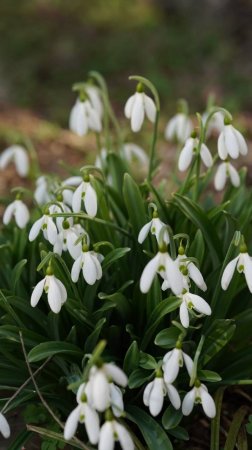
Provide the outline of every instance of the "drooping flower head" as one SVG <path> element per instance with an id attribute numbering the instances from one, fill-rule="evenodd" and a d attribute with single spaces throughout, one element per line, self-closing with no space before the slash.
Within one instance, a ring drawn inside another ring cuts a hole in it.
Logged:
<path id="1" fill-rule="evenodd" d="M 157 211 L 154 211 L 152 215 L 152 220 L 143 226 L 140 231 L 138 237 L 138 241 L 141 245 L 142 244 L 146 238 L 149 232 L 156 237 L 158 243 L 161 243 L 160 237 L 162 237 L 164 243 L 168 244 L 169 242 L 169 236 L 165 223 L 160 220 Z M 161 230 L 164 229 L 162 235 L 163 236 L 160 236 Z"/>
<path id="2" fill-rule="evenodd" d="M 52 217 L 50 217 L 48 209 L 46 209 L 45 213 L 41 218 L 34 222 L 31 229 L 30 230 L 29 235 L 29 239 L 30 241 L 34 241 L 36 239 L 42 229 L 42 231 L 45 239 L 49 241 L 52 245 L 54 245 L 57 239 L 57 228 L 54 222 Z"/>
<path id="3" fill-rule="evenodd" d="M 220 164 L 217 170 L 215 175 L 214 182 L 215 189 L 219 191 L 223 190 L 229 177 L 231 184 L 235 187 L 239 187 L 240 185 L 240 177 L 238 172 L 234 166 L 228 161 L 225 161 Z"/>
<path id="4" fill-rule="evenodd" d="M 3 218 L 3 222 L 5 225 L 9 224 L 13 216 L 18 227 L 22 229 L 26 226 L 29 221 L 30 216 L 29 211 L 27 207 L 20 199 L 17 199 L 8 205 L 4 213 Z"/>
<path id="5" fill-rule="evenodd" d="M 193 294 L 189 292 L 185 289 L 180 296 L 182 301 L 180 307 L 180 321 L 184 328 L 188 328 L 189 327 L 190 317 L 190 312 L 192 313 L 195 311 L 201 314 L 207 315 L 211 315 L 211 309 L 207 302 L 201 297 L 199 295 Z"/>
<path id="6" fill-rule="evenodd" d="M 71 273 L 71 277 L 73 282 L 77 282 L 82 269 L 83 277 L 87 284 L 92 285 L 98 280 L 100 280 L 102 276 L 102 270 L 101 263 L 103 259 L 103 255 L 100 254 L 92 250 L 89 250 L 89 244 L 83 244 L 81 253 L 75 261 L 72 267 Z"/>
<path id="7" fill-rule="evenodd" d="M 162 367 L 164 374 L 164 378 L 165 382 L 169 384 L 173 383 L 176 379 L 178 375 L 180 368 L 182 368 L 184 364 L 190 377 L 191 377 L 193 368 L 193 362 L 190 356 L 185 353 L 182 349 L 182 344 L 179 342 L 177 342 L 176 347 L 172 350 L 166 353 L 163 359 L 163 363 Z"/>
<path id="8" fill-rule="evenodd" d="M 224 119 L 225 126 L 218 139 L 218 150 L 219 156 L 222 160 L 226 160 L 229 155 L 232 159 L 237 159 L 241 155 L 246 155 L 248 151 L 247 145 L 245 140 L 241 133 L 236 129 L 233 126 L 228 118 Z"/>
<path id="9" fill-rule="evenodd" d="M 196 136 L 196 132 L 193 132 L 190 137 L 186 140 L 185 144 L 181 151 L 178 162 L 178 166 L 179 170 L 183 172 L 184 171 L 188 169 L 192 162 L 194 155 L 196 155 L 196 152 L 199 145 L 199 140 Z M 213 164 L 213 159 L 211 154 L 207 146 L 203 143 L 201 143 L 199 151 L 200 157 L 202 161 L 207 168 L 211 167 Z"/>
<path id="10" fill-rule="evenodd" d="M 195 404 L 201 404 L 205 414 L 210 418 L 214 418 L 216 414 L 216 407 L 213 399 L 208 392 L 207 387 L 198 380 L 196 380 L 193 389 L 186 394 L 183 400 L 182 405 L 182 411 L 185 416 L 189 415 L 192 411 Z"/>
<path id="11" fill-rule="evenodd" d="M 65 287 L 59 279 L 55 277 L 53 270 L 50 265 L 47 269 L 45 278 L 40 281 L 35 287 L 32 294 L 31 299 L 31 306 L 34 307 L 37 305 L 43 293 L 43 291 L 47 294 L 48 300 L 49 305 L 52 311 L 57 314 L 60 312 L 62 305 L 66 302 L 67 298 L 67 292 Z"/>
<path id="12" fill-rule="evenodd" d="M 29 169 L 29 160 L 26 149 L 23 147 L 19 145 L 12 145 L 3 151 L 3 152 L 0 156 L 0 169 L 5 169 L 10 162 L 14 162 L 16 169 L 17 172 L 20 177 L 25 177 L 28 175 Z"/>
<path id="13" fill-rule="evenodd" d="M 178 113 L 173 117 L 169 121 L 166 126 L 165 131 L 165 137 L 168 141 L 171 140 L 175 140 L 182 144 L 189 138 L 192 131 L 193 127 L 192 123 L 188 115 L 188 108 L 187 103 L 183 100 L 178 101 Z"/>
<path id="14" fill-rule="evenodd" d="M 147 384 L 144 391 L 143 396 L 143 401 L 145 406 L 149 407 L 150 412 L 153 417 L 157 416 L 161 411 L 163 407 L 164 398 L 167 394 L 175 409 L 179 409 L 181 405 L 180 397 L 176 388 L 170 383 L 166 383 L 161 373 L 158 373 L 154 380 Z"/>
<path id="15" fill-rule="evenodd" d="M 72 198 L 72 208 L 75 213 L 81 212 L 82 201 L 84 204 L 85 210 L 90 217 L 95 217 L 97 213 L 97 195 L 91 183 L 89 175 L 84 175 L 84 178 L 75 191 Z"/>
<path id="16" fill-rule="evenodd" d="M 131 436 L 127 429 L 117 421 L 111 417 L 107 417 L 106 422 L 102 426 L 100 431 L 100 435 L 98 447 L 98 450 L 114 450 L 115 446 L 115 442 L 119 442 L 120 446 L 121 446 L 122 450 L 134 450 L 135 446 Z"/>
<path id="17" fill-rule="evenodd" d="M 138 132 L 142 127 L 145 115 L 146 115 L 149 120 L 153 123 L 155 122 L 156 114 L 156 107 L 154 101 L 150 97 L 145 94 L 144 89 L 142 83 L 138 83 L 135 94 L 130 97 L 126 102 L 124 111 L 126 118 L 131 119 L 131 128 L 133 132 Z"/>
<path id="18" fill-rule="evenodd" d="M 221 281 L 221 285 L 223 290 L 227 290 L 234 274 L 235 267 L 239 273 L 244 273 L 244 274 L 249 291 L 252 293 L 252 259 L 248 253 L 245 243 L 240 244 L 240 254 L 235 258 L 228 263 L 223 273 Z"/>
<path id="19" fill-rule="evenodd" d="M 101 132 L 102 128 L 100 109 L 99 111 L 94 107 L 94 103 L 92 103 L 94 100 L 94 91 L 91 94 L 93 98 L 92 101 L 89 97 L 90 92 L 89 90 L 89 94 L 83 90 L 82 90 L 73 107 L 70 114 L 69 125 L 70 130 L 80 136 L 84 136 L 90 130 L 97 132 Z"/>

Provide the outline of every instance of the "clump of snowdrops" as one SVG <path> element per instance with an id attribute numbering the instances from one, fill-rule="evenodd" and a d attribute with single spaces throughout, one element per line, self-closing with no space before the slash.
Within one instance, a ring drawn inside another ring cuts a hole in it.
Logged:
<path id="1" fill-rule="evenodd" d="M 98 152 L 93 157 L 94 164 L 75 169 L 69 167 L 69 176 L 61 181 L 56 174 L 40 174 L 32 154 L 19 141 L 1 153 L 0 167 L 3 171 L 9 163 L 14 163 L 20 177 L 30 176 L 34 181 L 34 191 L 16 187 L 6 200 L 0 237 L 1 275 L 0 308 L 0 388 L 1 394 L 0 432 L 5 439 L 11 434 L 8 418 L 10 411 L 18 409 L 24 411 L 27 424 L 12 445 L 24 445 L 36 432 L 46 441 L 48 449 L 63 448 L 68 441 L 73 448 L 111 450 L 117 445 L 124 450 L 162 449 L 183 448 L 181 442 L 190 439 L 188 431 L 198 415 L 204 414 L 212 424 L 211 450 L 219 450 L 219 434 L 222 396 L 226 386 L 251 383 L 252 353 L 249 346 L 252 321 L 251 294 L 252 290 L 251 227 L 252 210 L 251 191 L 246 185 L 246 168 L 238 169 L 248 148 L 229 111 L 211 104 L 204 113 L 190 119 L 186 102 L 180 100 L 177 113 L 165 127 L 165 138 L 174 143 L 166 152 L 180 152 L 175 167 L 167 167 L 165 178 L 159 181 L 158 145 L 163 135 L 159 125 L 160 103 L 158 93 L 150 81 L 140 76 L 130 77 L 136 89 L 126 102 L 124 112 L 133 133 L 140 133 L 146 127 L 151 136 L 145 149 L 124 139 L 126 124 L 120 125 L 111 105 L 105 81 L 97 72 L 91 72 L 89 81 L 75 84 L 76 101 L 70 113 L 69 128 L 80 137 L 95 132 Z"/>

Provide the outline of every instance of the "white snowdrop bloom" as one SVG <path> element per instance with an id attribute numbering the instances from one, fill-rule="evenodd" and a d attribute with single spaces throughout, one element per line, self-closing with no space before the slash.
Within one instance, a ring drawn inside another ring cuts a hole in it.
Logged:
<path id="1" fill-rule="evenodd" d="M 77 259 L 81 255 L 82 249 L 82 243 L 77 241 L 81 234 L 85 238 L 88 245 L 89 245 L 90 241 L 89 237 L 87 233 L 80 225 L 76 224 L 77 225 L 72 225 L 69 218 L 62 223 L 62 229 L 59 233 L 57 237 L 56 241 L 54 245 L 53 252 L 61 255 L 63 251 L 68 251 L 73 259 Z"/>
<path id="2" fill-rule="evenodd" d="M 175 295 L 179 295 L 182 291 L 183 286 L 182 283 L 182 275 L 179 269 L 178 260 L 173 260 L 167 252 L 159 251 L 155 257 L 151 259 L 144 269 L 140 281 L 140 289 L 142 293 L 147 293 L 150 288 L 156 273 L 160 274 L 163 278 L 167 280 L 171 289 Z"/>
<path id="3" fill-rule="evenodd" d="M 205 414 L 210 418 L 214 418 L 216 414 L 216 410 L 215 403 L 213 399 L 210 395 L 206 386 L 198 381 L 196 381 L 195 385 L 192 390 L 189 391 L 185 396 L 182 403 L 182 412 L 185 416 L 189 415 L 192 411 L 195 404 L 201 404 Z"/>
<path id="4" fill-rule="evenodd" d="M 29 240 L 32 241 L 36 239 L 40 231 L 42 230 L 45 238 L 47 240 L 53 245 L 54 245 L 57 239 L 57 229 L 55 223 L 54 223 L 52 218 L 48 214 L 44 214 L 41 218 L 34 222 L 29 234 Z"/>
<path id="5" fill-rule="evenodd" d="M 127 143 L 123 145 L 122 151 L 123 155 L 128 162 L 133 164 L 136 163 L 142 164 L 143 166 L 147 166 L 149 162 L 149 158 L 145 151 L 139 146 L 133 143 Z"/>
<path id="6" fill-rule="evenodd" d="M 181 404 L 180 397 L 176 388 L 171 384 L 166 383 L 162 377 L 156 377 L 152 382 L 148 383 L 144 391 L 143 396 L 143 401 L 145 406 L 149 407 L 150 412 L 153 417 L 157 416 L 161 411 L 163 406 L 164 398 L 167 394 L 175 409 L 179 409 Z"/>
<path id="7" fill-rule="evenodd" d="M 97 444 L 99 440 L 100 429 L 99 416 L 97 412 L 91 407 L 89 403 L 87 394 L 85 391 L 85 384 L 82 384 L 79 388 L 77 394 L 77 399 L 78 405 L 69 415 L 65 424 L 64 431 L 64 438 L 69 441 L 75 435 L 78 425 L 78 423 L 85 424 L 85 426 L 89 441 L 93 444 Z"/>
<path id="8" fill-rule="evenodd" d="M 191 261 L 187 260 L 187 256 L 183 253 L 185 251 L 182 249 L 178 251 L 182 253 L 178 255 L 179 266 L 180 270 L 184 277 L 183 284 L 183 288 L 187 290 L 190 285 L 190 278 L 197 286 L 197 287 L 204 291 L 208 290 L 207 289 L 207 286 L 201 273 L 197 266 Z"/>
<path id="9" fill-rule="evenodd" d="M 208 303 L 201 297 L 197 295 L 193 294 L 189 292 L 185 292 L 180 296 L 182 300 L 182 302 L 180 308 L 180 320 L 183 327 L 188 328 L 189 326 L 190 317 L 189 315 L 189 311 L 195 310 L 197 312 L 201 314 L 207 315 L 211 315 L 211 309 Z"/>
<path id="10" fill-rule="evenodd" d="M 164 378 L 165 382 L 169 384 L 174 382 L 178 376 L 179 370 L 184 364 L 190 377 L 193 369 L 193 361 L 190 356 L 183 352 L 181 348 L 175 348 L 164 355 L 162 368 L 164 373 Z"/>
<path id="11" fill-rule="evenodd" d="M 112 405 L 114 410 L 119 414 L 119 409 L 123 406 L 122 402 L 119 398 L 118 394 L 111 385 L 111 381 L 119 386 L 126 387 L 128 379 L 124 372 L 113 363 L 104 363 L 101 367 L 93 366 L 90 371 L 89 378 L 90 393 L 89 396 L 91 404 L 97 411 L 101 412 L 105 411 L 108 407 Z"/>
<path id="12" fill-rule="evenodd" d="M 14 216 L 17 226 L 22 229 L 27 225 L 30 217 L 29 211 L 27 207 L 21 200 L 18 199 L 9 204 L 4 213 L 3 218 L 3 222 L 6 226 L 10 222 L 13 216 Z"/>
<path id="13" fill-rule="evenodd" d="M 52 198 L 48 190 L 48 181 L 46 177 L 44 176 L 40 176 L 36 181 L 36 187 L 34 193 L 34 197 L 38 205 L 43 205 L 49 202 L 51 199 Z"/>
<path id="14" fill-rule="evenodd" d="M 218 111 L 213 114 L 208 123 L 207 131 L 206 133 L 207 137 L 213 134 L 220 134 L 223 130 L 225 126 L 224 123 L 224 114 L 220 111 Z M 207 112 L 203 113 L 202 118 L 203 125 L 205 125 L 210 112 L 205 111 Z"/>
<path id="15" fill-rule="evenodd" d="M 82 101 L 78 98 L 70 113 L 69 126 L 70 130 L 80 136 L 84 136 L 90 130 L 97 132 L 99 132 L 102 130 L 102 126 L 100 117 L 96 109 L 92 106 L 91 102 L 87 99 Z"/>
<path id="16" fill-rule="evenodd" d="M 221 281 L 221 285 L 223 290 L 227 290 L 228 287 L 234 274 L 235 268 L 236 268 L 239 273 L 244 273 L 244 274 L 249 291 L 252 293 L 252 259 L 247 252 L 247 250 L 245 246 L 244 245 L 244 249 L 241 248 L 241 252 L 239 255 L 228 263 L 223 273 Z"/>
<path id="17" fill-rule="evenodd" d="M 90 182 L 91 181 L 86 181 L 82 180 L 82 181 L 75 191 L 72 198 L 72 208 L 75 213 L 77 213 L 81 211 L 82 200 L 84 203 L 85 209 L 87 213 L 90 217 L 95 217 L 97 213 L 97 195 L 95 191 Z"/>
<path id="18" fill-rule="evenodd" d="M 141 82 L 137 87 L 137 92 L 128 99 L 125 105 L 124 113 L 127 118 L 131 120 L 131 128 L 133 132 L 138 132 L 141 128 L 144 120 L 145 114 L 149 120 L 153 123 L 155 122 L 156 114 L 156 106 L 153 100 L 143 92 Z"/>
<path id="19" fill-rule="evenodd" d="M 138 241 L 141 245 L 142 244 L 150 231 L 152 235 L 155 235 L 158 243 L 161 243 L 159 237 L 160 237 L 160 233 L 163 228 L 166 227 L 165 223 L 160 220 L 156 212 L 155 213 L 154 211 L 152 220 L 143 226 L 140 231 L 138 237 Z M 167 229 L 165 229 L 163 235 L 163 240 L 167 245 L 169 242 L 169 235 Z"/>
<path id="20" fill-rule="evenodd" d="M 84 179 L 80 176 L 73 176 L 66 179 L 62 182 L 62 187 L 64 187 L 64 189 L 62 191 L 63 200 L 65 204 L 72 207 L 72 203 L 73 191 L 71 188 L 74 187 L 78 187 L 81 183 L 83 180 Z M 67 189 L 68 186 L 71 189 Z"/>
<path id="21" fill-rule="evenodd" d="M 24 147 L 17 145 L 12 145 L 3 151 L 3 152 L 0 156 L 0 169 L 5 169 L 10 162 L 14 162 L 16 169 L 17 172 L 20 177 L 25 177 L 28 175 L 29 169 L 29 159 L 27 153 L 27 152 Z"/>
<path id="22" fill-rule="evenodd" d="M 180 171 L 184 171 L 188 169 L 188 168 L 191 164 L 193 157 L 199 144 L 199 140 L 200 139 L 191 137 L 186 140 L 186 141 L 184 146 L 181 151 L 178 162 L 178 167 Z M 207 168 L 211 167 L 213 164 L 213 159 L 211 154 L 207 146 L 203 143 L 202 142 L 200 149 L 200 157 L 202 161 Z"/>
<path id="23" fill-rule="evenodd" d="M 110 403 L 114 416 L 119 417 L 121 416 L 124 410 L 123 394 L 122 393 L 121 389 L 112 382 L 111 383 L 110 381 L 109 386 Z"/>
<path id="24" fill-rule="evenodd" d="M 52 214 L 71 213 L 71 209 L 62 201 L 57 201 L 56 199 L 57 203 L 49 205 L 49 213 Z M 64 217 L 56 217 L 56 222 L 58 230 L 59 231 L 63 230 L 62 229 L 62 224 L 65 219 Z M 68 219 L 73 223 L 73 219 L 71 218 Z"/>
<path id="25" fill-rule="evenodd" d="M 188 116 L 187 114 L 180 112 L 170 119 L 170 120 L 167 124 L 165 130 L 165 138 L 168 140 L 174 140 L 174 139 L 181 143 L 183 143 L 189 138 L 193 128 L 192 122 Z"/>
<path id="26" fill-rule="evenodd" d="M 10 431 L 10 427 L 5 417 L 1 412 L 0 414 L 0 432 L 5 439 L 7 439 L 9 438 L 11 433 Z"/>
<path id="27" fill-rule="evenodd" d="M 114 450 L 115 442 L 119 442 L 120 446 L 121 446 L 122 450 L 134 450 L 135 447 L 132 439 L 130 434 L 125 427 L 114 420 L 107 420 L 101 428 L 99 441 L 98 450 Z"/>
<path id="28" fill-rule="evenodd" d="M 82 269 L 83 277 L 87 284 L 92 285 L 98 280 L 102 279 L 102 271 L 101 262 L 103 259 L 102 255 L 93 251 L 88 251 L 88 245 L 83 245 L 81 254 L 75 261 L 72 267 L 71 273 L 71 277 L 73 282 L 77 282 L 79 278 L 80 272 Z"/>
<path id="29" fill-rule="evenodd" d="M 224 129 L 221 133 L 218 139 L 218 150 L 219 156 L 222 160 L 226 160 L 228 156 L 234 159 L 238 158 L 240 154 L 242 155 L 246 155 L 248 151 L 247 145 L 245 140 L 241 133 L 237 130 L 230 124 L 225 125 Z"/>
<path id="30" fill-rule="evenodd" d="M 223 190 L 226 184 L 227 178 L 230 178 L 231 184 L 235 187 L 239 187 L 240 185 L 240 177 L 238 172 L 234 166 L 228 161 L 224 161 L 226 162 L 221 163 L 218 168 L 215 175 L 214 182 L 215 189 L 219 191 Z"/>
<path id="31" fill-rule="evenodd" d="M 100 118 L 102 118 L 103 112 L 103 104 L 101 98 L 100 91 L 96 86 L 88 85 L 87 85 L 85 89 L 88 95 L 90 102 Z"/>
<path id="32" fill-rule="evenodd" d="M 63 304 L 67 301 L 67 292 L 65 287 L 61 281 L 54 276 L 52 272 L 48 268 L 46 277 L 40 281 L 35 287 L 32 294 L 31 299 L 31 306 L 34 307 L 37 305 L 44 291 L 47 293 L 49 306 L 54 313 L 59 313 Z"/>

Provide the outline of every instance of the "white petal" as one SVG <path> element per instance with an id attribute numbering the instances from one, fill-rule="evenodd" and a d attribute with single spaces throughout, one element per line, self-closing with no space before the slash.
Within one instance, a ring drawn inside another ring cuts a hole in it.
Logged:
<path id="1" fill-rule="evenodd" d="M 228 169 L 230 177 L 231 182 L 234 187 L 239 187 L 240 185 L 240 179 L 238 171 L 235 168 L 232 164 L 228 163 Z"/>
<path id="2" fill-rule="evenodd" d="M 184 328 L 188 328 L 189 326 L 189 315 L 187 306 L 184 300 L 181 304 L 179 313 L 180 317 L 181 324 L 182 324 Z"/>
<path id="3" fill-rule="evenodd" d="M 115 429 L 119 439 L 120 444 L 122 448 L 122 450 L 134 450 L 135 447 L 132 439 L 130 434 L 125 427 L 120 424 L 117 422 L 115 422 Z"/>
<path id="4" fill-rule="evenodd" d="M 19 146 L 15 146 L 14 156 L 15 164 L 17 172 L 21 177 L 25 177 L 28 175 L 29 169 L 29 159 L 26 151 L 23 147 Z"/>
<path id="5" fill-rule="evenodd" d="M 93 380 L 92 389 L 92 395 L 95 409 L 97 409 L 97 411 L 101 412 L 106 411 L 104 410 L 108 408 L 110 402 L 110 398 L 109 385 L 106 375 L 104 374 L 102 370 L 98 370 L 94 376 Z"/>
<path id="6" fill-rule="evenodd" d="M 7 439 L 10 437 L 10 428 L 8 423 L 6 419 L 2 413 L 0 413 L 0 433 L 2 433 L 3 437 Z"/>
<path id="7" fill-rule="evenodd" d="M 44 222 L 44 216 L 43 216 L 35 222 L 30 230 L 29 235 L 29 241 L 31 241 L 35 240 L 39 233 Z"/>
<path id="8" fill-rule="evenodd" d="M 194 140 L 195 139 L 190 138 L 186 141 L 185 145 L 181 151 L 178 162 L 178 167 L 180 171 L 184 171 L 187 170 L 190 165 L 192 161 L 193 156 Z"/>
<path id="9" fill-rule="evenodd" d="M 235 130 L 235 135 L 238 142 L 240 154 L 244 156 L 245 155 L 247 155 L 248 151 L 247 143 L 246 142 L 242 134 L 237 130 Z"/>
<path id="10" fill-rule="evenodd" d="M 100 428 L 99 417 L 96 411 L 91 408 L 86 402 L 84 406 L 85 416 L 85 424 L 86 430 L 89 440 L 92 444 L 97 444 L 99 440 Z"/>
<path id="11" fill-rule="evenodd" d="M 177 260 L 173 261 L 169 255 L 166 259 L 166 277 L 171 287 L 172 292 L 176 295 L 180 295 L 182 291 L 183 287 L 183 278 L 181 273 L 179 269 Z"/>
<path id="12" fill-rule="evenodd" d="M 171 384 L 166 384 L 166 385 L 168 396 L 172 404 L 175 409 L 179 409 L 181 405 L 181 402 L 179 394 L 176 388 Z"/>
<path id="13" fill-rule="evenodd" d="M 188 297 L 190 297 L 194 307 L 194 309 L 200 313 L 207 315 L 211 315 L 211 309 L 209 305 L 204 299 L 197 295 L 193 294 L 189 294 Z"/>
<path id="14" fill-rule="evenodd" d="M 214 180 L 215 189 L 219 191 L 221 191 L 224 187 L 226 183 L 227 175 L 227 166 L 225 162 L 222 162 L 217 169 Z"/>
<path id="15" fill-rule="evenodd" d="M 134 102 L 132 110 L 131 121 L 131 127 L 133 132 L 137 132 L 140 130 L 143 123 L 144 117 L 144 102 L 143 93 L 136 93 Z"/>
<path id="16" fill-rule="evenodd" d="M 124 406 L 123 399 L 122 391 L 113 383 L 111 383 L 109 384 L 110 392 L 110 400 L 113 412 L 113 413 L 116 417 L 120 417 L 122 414 L 124 410 Z"/>
<path id="17" fill-rule="evenodd" d="M 6 225 L 8 225 L 11 220 L 15 210 L 15 202 L 12 202 L 12 203 L 8 205 L 4 213 L 3 218 L 3 223 Z"/>
<path id="18" fill-rule="evenodd" d="M 225 144 L 224 135 L 224 131 L 219 135 L 218 142 L 218 152 L 220 159 L 225 160 L 226 160 L 227 156 L 228 156 L 228 152 Z"/>
<path id="19" fill-rule="evenodd" d="M 115 383 L 123 387 L 126 387 L 128 382 L 128 379 L 126 375 L 123 371 L 123 370 L 118 367 L 114 364 L 110 363 L 104 364 L 104 369 L 107 375 L 112 378 Z"/>
<path id="20" fill-rule="evenodd" d="M 75 245 L 76 242 L 78 238 L 77 234 L 72 230 L 68 229 L 70 230 L 67 233 L 67 238 L 66 236 L 67 242 L 67 248 L 72 258 L 76 260 L 81 254 L 82 247 L 81 246 L 81 242 Z"/>
<path id="21" fill-rule="evenodd" d="M 164 400 L 164 383 L 162 378 L 155 378 L 154 381 L 152 389 L 150 393 L 149 402 L 149 407 L 151 415 L 155 417 L 159 414 L 162 409 Z"/>
<path id="22" fill-rule="evenodd" d="M 200 388 L 202 404 L 203 409 L 206 415 L 210 418 L 214 418 L 216 414 L 216 410 L 215 403 L 213 399 L 207 391 L 205 391 L 205 389 Z"/>
<path id="23" fill-rule="evenodd" d="M 135 99 L 135 94 L 130 97 L 129 98 L 126 103 L 125 106 L 124 111 L 124 115 L 125 113 L 126 118 L 130 119 L 132 114 L 132 110 Z"/>
<path id="24" fill-rule="evenodd" d="M 5 169 L 10 162 L 12 161 L 14 154 L 14 150 L 13 150 L 15 146 L 11 146 L 4 150 L 2 154 L 0 156 L 0 169 Z"/>
<path id="25" fill-rule="evenodd" d="M 183 357 L 186 368 L 189 375 L 191 377 L 193 371 L 193 367 L 194 365 L 193 361 L 190 356 L 183 352 L 182 353 Z"/>
<path id="26" fill-rule="evenodd" d="M 244 268 L 244 273 L 248 288 L 252 294 L 252 260 L 250 256 L 246 253 L 243 254 Z"/>
<path id="27" fill-rule="evenodd" d="M 92 258 L 91 257 L 90 252 L 85 252 L 84 256 L 83 271 L 83 275 L 85 280 L 89 285 L 93 285 L 96 281 L 97 279 L 97 275 L 96 266 Z"/>
<path id="28" fill-rule="evenodd" d="M 188 416 L 191 412 L 193 408 L 195 399 L 195 388 L 194 388 L 186 394 L 183 400 L 182 405 L 182 411 L 183 415 Z"/>
<path id="29" fill-rule="evenodd" d="M 74 106 L 71 111 L 70 116 L 69 124 L 69 128 L 78 135 L 81 136 L 85 135 L 87 133 L 88 129 L 87 119 L 86 114 L 84 102 L 77 100 Z"/>
<path id="30" fill-rule="evenodd" d="M 51 217 L 48 217 L 46 222 L 47 224 L 47 226 L 46 231 L 49 242 L 53 245 L 55 244 L 57 237 L 57 230 L 56 226 Z"/>
<path id="31" fill-rule="evenodd" d="M 223 290 L 227 290 L 233 276 L 237 263 L 239 256 L 229 262 L 224 271 L 222 277 L 221 281 L 221 285 Z"/>
<path id="32" fill-rule="evenodd" d="M 56 282 L 60 291 L 61 295 L 61 303 L 64 304 L 66 302 L 67 298 L 67 293 L 66 289 L 64 285 L 59 279 L 55 279 Z"/>
<path id="33" fill-rule="evenodd" d="M 61 233 L 57 236 L 57 238 L 53 248 L 53 253 L 60 255 L 62 254 L 63 248 L 63 239 L 64 239 Z"/>
<path id="34" fill-rule="evenodd" d="M 169 120 L 167 124 L 165 130 L 165 137 L 167 140 L 171 140 L 175 137 L 176 127 L 176 116 L 175 116 Z"/>
<path id="35" fill-rule="evenodd" d="M 81 211 L 82 194 L 84 190 L 84 186 L 85 186 L 83 182 L 82 182 L 75 191 L 72 198 L 72 206 L 73 212 L 77 213 Z"/>
<path id="36" fill-rule="evenodd" d="M 101 98 L 99 89 L 93 86 L 87 86 L 86 88 L 86 92 L 87 92 L 90 99 L 90 101 L 92 105 L 99 115 L 101 117 L 102 117 L 103 111 L 103 104 Z"/>
<path id="37" fill-rule="evenodd" d="M 174 382 L 177 377 L 179 370 L 179 359 L 181 352 L 180 350 L 176 349 L 175 348 L 172 352 L 168 352 L 170 353 L 170 357 L 165 362 L 163 366 L 165 382 L 169 384 Z"/>
<path id="38" fill-rule="evenodd" d="M 64 437 L 66 440 L 70 440 L 75 435 L 77 428 L 79 420 L 80 414 L 80 406 L 78 405 L 69 415 L 65 424 L 64 431 Z"/>
<path id="39" fill-rule="evenodd" d="M 54 276 L 55 275 L 51 275 L 50 278 L 49 282 L 48 295 L 48 302 L 51 309 L 56 314 L 60 312 L 62 304 L 61 291 L 58 284 L 57 285 L 57 281 Z"/>
<path id="40" fill-rule="evenodd" d="M 196 265 L 194 263 L 190 262 L 187 267 L 189 274 L 190 277 L 194 282 L 201 290 L 206 291 L 207 289 L 207 287 L 202 275 L 200 271 Z"/>
<path id="41" fill-rule="evenodd" d="M 86 193 L 84 199 L 85 208 L 87 213 L 90 217 L 95 217 L 97 213 L 97 197 L 96 193 L 94 189 L 89 182 L 88 184 L 87 182 Z"/>
<path id="42" fill-rule="evenodd" d="M 100 436 L 99 441 L 98 450 L 114 450 L 114 433 L 113 426 L 111 421 L 106 421 L 101 428 L 100 432 Z"/>
<path id="43" fill-rule="evenodd" d="M 153 382 L 148 383 L 144 390 L 143 397 L 143 402 L 145 406 L 149 406 L 150 394 L 153 387 L 153 383 L 155 382 L 151 381 Z"/>
<path id="44" fill-rule="evenodd" d="M 77 282 L 79 278 L 80 270 L 81 272 L 82 259 L 82 255 L 77 258 L 72 267 L 71 273 L 71 277 L 73 282 Z"/>
<path id="45" fill-rule="evenodd" d="M 239 143 L 237 139 L 236 138 L 235 129 L 231 126 L 233 125 L 227 125 L 224 130 L 224 135 L 225 145 L 229 154 L 232 158 L 237 159 L 239 155 Z"/>
<path id="46" fill-rule="evenodd" d="M 141 245 L 143 243 L 147 236 L 150 230 L 152 223 L 152 221 L 151 221 L 147 223 L 146 223 L 141 229 L 138 236 L 138 241 Z"/>
<path id="47" fill-rule="evenodd" d="M 200 153 L 201 158 L 206 167 L 210 168 L 213 164 L 213 159 L 211 154 L 207 146 L 203 143 L 201 146 Z"/>
<path id="48" fill-rule="evenodd" d="M 143 94 L 145 111 L 148 119 L 153 123 L 155 122 L 156 114 L 156 106 L 154 102 L 150 97 L 145 94 Z"/>
<path id="49" fill-rule="evenodd" d="M 159 265 L 160 258 L 160 254 L 159 253 L 152 259 L 151 259 L 144 269 L 144 270 L 141 276 L 140 283 L 140 289 L 142 293 L 147 293 L 149 290 L 153 281 L 154 277 L 157 272 Z"/>
<path id="50" fill-rule="evenodd" d="M 16 203 L 15 217 L 17 225 L 22 229 L 26 226 L 29 220 L 30 214 L 29 216 L 29 211 L 27 207 L 22 201 L 18 200 L 16 200 L 15 205 Z"/>
<path id="51" fill-rule="evenodd" d="M 34 307 L 36 306 L 42 295 L 44 287 L 45 281 L 45 279 L 43 279 L 36 285 L 32 293 L 31 300 L 31 306 Z"/>

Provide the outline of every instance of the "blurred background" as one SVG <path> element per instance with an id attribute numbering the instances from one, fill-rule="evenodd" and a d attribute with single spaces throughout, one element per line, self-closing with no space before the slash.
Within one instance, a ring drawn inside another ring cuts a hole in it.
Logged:
<path id="1" fill-rule="evenodd" d="M 71 85 L 86 78 L 88 71 L 92 69 L 100 71 L 107 79 L 118 114 L 122 114 L 123 104 L 133 87 L 127 79 L 130 74 L 141 74 L 151 79 L 156 85 L 161 95 L 163 111 L 168 114 L 173 113 L 177 97 L 186 97 L 189 101 L 191 111 L 203 110 L 208 92 L 214 92 L 221 103 L 234 112 L 238 110 L 249 112 L 252 108 L 252 54 L 252 0 L 83 0 L 0 0 L 1 29 L 0 52 L 0 106 L 2 111 L 8 111 L 10 106 L 28 109 L 63 126 L 67 126 L 69 110 L 74 101 Z"/>

